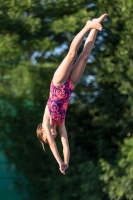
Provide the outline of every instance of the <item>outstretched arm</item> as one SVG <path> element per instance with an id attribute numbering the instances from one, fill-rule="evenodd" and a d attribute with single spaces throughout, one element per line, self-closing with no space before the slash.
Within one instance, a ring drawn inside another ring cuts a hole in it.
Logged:
<path id="1" fill-rule="evenodd" d="M 49 145 L 52 152 L 57 162 L 58 162 L 60 171 L 64 174 L 65 174 L 65 170 L 68 166 L 63 162 L 60 156 L 55 142 L 51 133 L 50 124 L 48 121 L 44 121 L 46 122 L 42 124 L 44 125 L 42 125 L 44 130 L 45 130 L 45 132 Z"/>
<path id="2" fill-rule="evenodd" d="M 64 162 L 65 164 L 69 165 L 70 151 L 69 146 L 68 137 L 66 129 L 64 122 L 58 129 L 59 133 L 61 137 L 61 140 L 63 148 Z"/>

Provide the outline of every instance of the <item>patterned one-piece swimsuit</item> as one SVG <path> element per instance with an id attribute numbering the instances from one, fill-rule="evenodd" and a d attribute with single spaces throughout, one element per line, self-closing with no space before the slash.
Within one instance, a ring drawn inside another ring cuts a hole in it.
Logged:
<path id="1" fill-rule="evenodd" d="M 72 93 L 74 89 L 73 88 L 72 83 L 70 79 L 69 77 L 66 82 L 63 85 L 59 86 L 55 86 L 52 80 L 50 90 L 50 96 L 47 103 L 50 114 L 52 120 L 52 124 L 56 124 L 54 123 L 58 122 L 57 126 L 60 126 L 63 122 L 66 116 L 66 113 L 68 105 L 69 100 Z"/>

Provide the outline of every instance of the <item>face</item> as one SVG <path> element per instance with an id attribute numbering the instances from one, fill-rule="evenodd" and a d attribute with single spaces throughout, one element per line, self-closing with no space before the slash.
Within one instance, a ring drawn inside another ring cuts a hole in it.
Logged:
<path id="1" fill-rule="evenodd" d="M 51 126 L 51 133 L 54 139 L 55 139 L 57 135 L 56 128 L 57 127 Z M 48 143 L 47 137 L 45 132 L 43 128 L 42 132 L 43 130 L 43 141 L 44 143 Z"/>

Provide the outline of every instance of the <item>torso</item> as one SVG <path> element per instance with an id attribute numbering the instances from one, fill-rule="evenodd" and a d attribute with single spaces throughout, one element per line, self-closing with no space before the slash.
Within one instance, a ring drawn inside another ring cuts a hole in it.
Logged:
<path id="1" fill-rule="evenodd" d="M 50 95 L 47 103 L 48 107 L 48 108 L 52 122 L 52 124 L 58 123 L 57 124 L 59 127 L 63 122 L 66 116 L 66 113 L 68 105 L 69 100 L 71 95 L 73 91 L 73 87 L 70 78 L 68 78 L 66 82 L 63 85 L 59 86 L 55 86 L 52 80 L 50 90 Z"/>

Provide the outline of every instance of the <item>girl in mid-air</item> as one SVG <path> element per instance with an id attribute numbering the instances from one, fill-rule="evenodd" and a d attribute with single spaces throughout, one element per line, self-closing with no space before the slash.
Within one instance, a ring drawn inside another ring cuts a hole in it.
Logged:
<path id="1" fill-rule="evenodd" d="M 49 99 L 45 108 L 43 119 L 41 124 L 38 125 L 37 130 L 37 136 L 44 149 L 44 143 L 48 143 L 53 154 L 55 158 L 59 165 L 59 169 L 61 173 L 65 174 L 65 170 L 68 168 L 70 152 L 69 151 L 69 145 L 67 133 L 65 125 L 65 120 L 68 103 L 71 95 L 74 89 L 81 77 L 83 73 L 89 56 L 93 47 L 96 38 L 97 30 L 102 30 L 101 22 L 107 17 L 107 14 L 102 14 L 99 18 L 91 20 L 93 21 L 88 20 L 83 28 L 76 36 L 73 40 L 70 46 L 68 53 L 60 65 L 55 72 L 51 83 Z M 59 135 L 60 135 L 63 148 L 64 162 L 60 156 L 54 139 L 57 135 L 56 128 L 58 128 Z M 90 30 L 90 32 L 86 40 L 84 45 L 83 50 L 75 64 L 74 63 L 79 47 L 85 36 Z"/>

